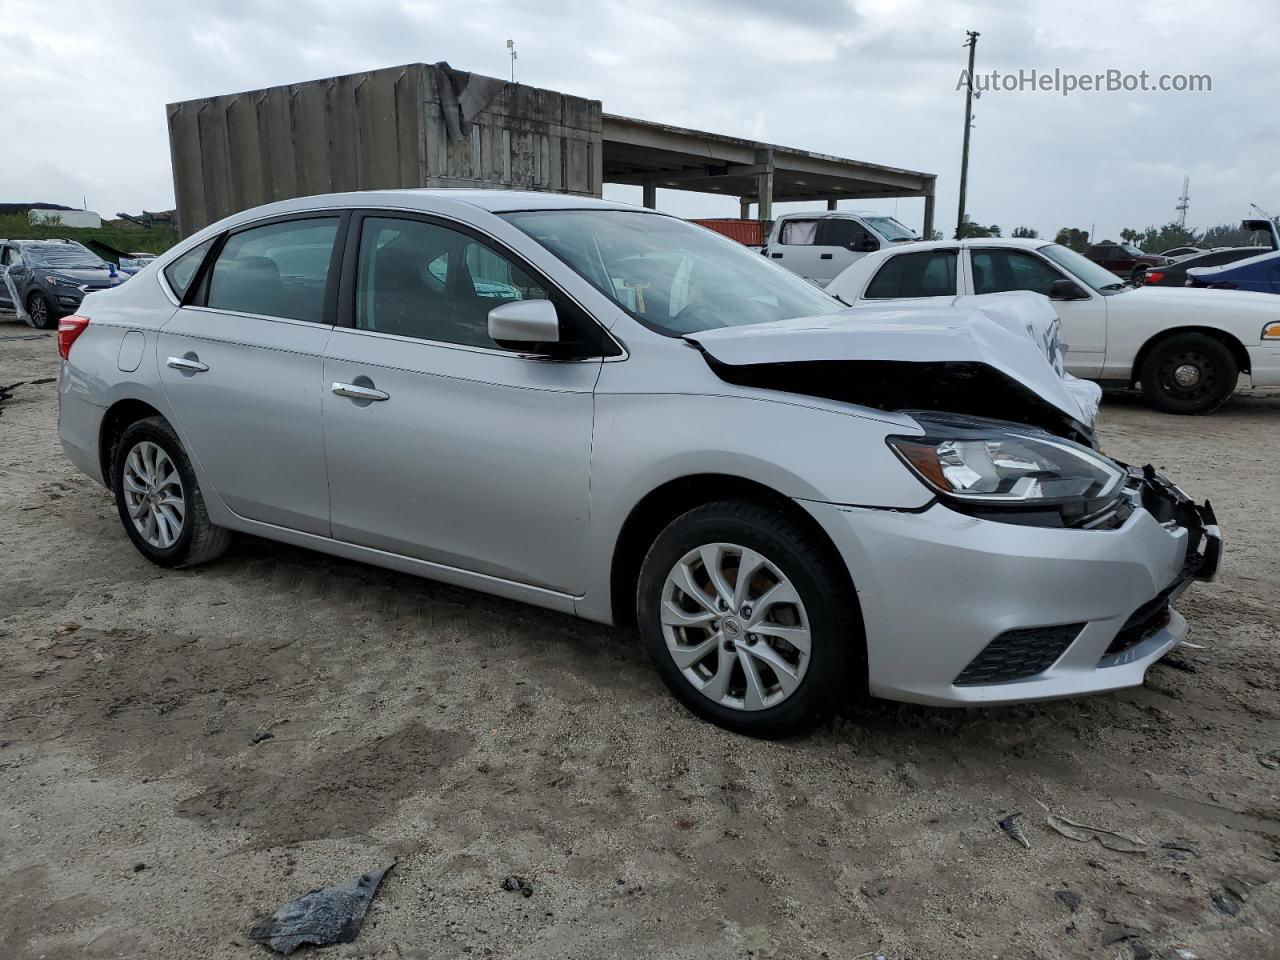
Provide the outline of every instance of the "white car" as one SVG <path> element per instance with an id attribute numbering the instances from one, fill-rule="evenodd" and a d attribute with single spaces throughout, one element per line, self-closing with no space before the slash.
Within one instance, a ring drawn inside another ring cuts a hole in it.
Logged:
<path id="1" fill-rule="evenodd" d="M 1152 405 L 1167 412 L 1190 414 L 1212 412 L 1235 390 L 1240 373 L 1247 373 L 1255 387 L 1280 386 L 1280 304 L 1274 294 L 1150 286 L 1135 288 L 1065 246 L 1038 240 L 984 238 L 913 243 L 868 254 L 831 281 L 825 291 L 852 306 L 884 306 L 890 303 L 948 304 L 962 296 L 1027 291 L 1048 296 L 1061 319 L 1067 370 L 1073 375 L 1116 387 L 1140 386 Z"/>

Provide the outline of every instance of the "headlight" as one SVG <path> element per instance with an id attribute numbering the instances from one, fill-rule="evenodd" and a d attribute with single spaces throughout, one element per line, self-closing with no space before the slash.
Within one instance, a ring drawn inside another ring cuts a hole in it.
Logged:
<path id="1" fill-rule="evenodd" d="M 1031 428 L 1022 428 L 996 421 L 912 414 L 926 432 L 923 437 L 889 436 L 888 443 L 909 468 L 931 489 L 946 497 L 988 507 L 1029 507 L 1074 504 L 1073 514 L 1090 502 L 1111 500 L 1120 489 L 1128 473 L 1117 464 L 1086 447 Z"/>
<path id="2" fill-rule="evenodd" d="M 69 287 L 79 289 L 80 285 L 78 281 L 68 278 L 55 275 L 45 275 L 44 280 L 49 284 L 55 286 Z"/>

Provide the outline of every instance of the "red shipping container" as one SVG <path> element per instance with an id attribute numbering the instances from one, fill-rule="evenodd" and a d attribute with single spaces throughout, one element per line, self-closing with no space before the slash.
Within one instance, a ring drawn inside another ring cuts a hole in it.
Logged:
<path id="1" fill-rule="evenodd" d="M 745 245 L 752 246 L 763 246 L 765 241 L 765 235 L 762 221 L 756 220 L 728 219 L 692 219 L 691 222 L 710 229 Z"/>

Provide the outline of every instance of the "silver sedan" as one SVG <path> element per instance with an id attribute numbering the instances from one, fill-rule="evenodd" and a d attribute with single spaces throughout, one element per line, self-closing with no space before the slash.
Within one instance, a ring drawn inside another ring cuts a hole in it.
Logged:
<path id="1" fill-rule="evenodd" d="M 237 214 L 190 237 L 118 289 L 89 295 L 79 313 L 60 322 L 60 437 L 69 458 L 114 491 L 124 532 L 153 563 L 182 567 L 216 559 L 235 530 L 421 575 L 607 623 L 636 623 L 661 677 L 700 716 L 749 735 L 780 736 L 805 728 L 857 693 L 934 704 L 999 703 L 1133 686 L 1187 631 L 1172 603 L 1192 580 L 1213 577 L 1221 550 L 1213 515 L 1154 472 L 1120 465 L 1096 451 L 1090 424 L 1037 343 L 980 312 L 947 306 L 902 314 L 855 311 L 734 242 L 672 217 L 619 204 L 564 196 L 483 191 L 392 191 L 296 199 Z"/>

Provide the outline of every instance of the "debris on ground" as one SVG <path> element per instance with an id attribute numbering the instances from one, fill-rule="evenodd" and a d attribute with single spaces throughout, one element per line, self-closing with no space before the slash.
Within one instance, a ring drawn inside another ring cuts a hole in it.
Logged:
<path id="1" fill-rule="evenodd" d="M 531 897 L 533 893 L 533 888 L 531 883 L 524 878 L 517 875 L 512 875 L 505 878 L 500 885 L 502 889 L 508 891 L 517 891 L 526 898 Z"/>
<path id="2" fill-rule="evenodd" d="M 1134 960 L 1150 960 L 1153 956 L 1151 950 L 1147 947 L 1140 940 L 1134 939 L 1128 942 L 1133 952 Z"/>
<path id="3" fill-rule="evenodd" d="M 1063 889 L 1055 892 L 1055 898 L 1069 909 L 1071 913 L 1076 913 L 1082 902 L 1082 897 L 1078 894 L 1072 891 Z"/>
<path id="4" fill-rule="evenodd" d="M 1215 893 L 1211 897 L 1215 907 L 1223 914 L 1234 917 L 1238 915 L 1242 905 L 1227 895 Z"/>
<path id="5" fill-rule="evenodd" d="M 254 941 L 288 956 L 302 944 L 323 945 L 353 942 L 360 932 L 365 915 L 382 880 L 395 863 L 377 871 L 366 873 L 350 884 L 313 890 L 298 900 L 285 904 L 250 930 L 249 936 Z"/>
<path id="6" fill-rule="evenodd" d="M 1146 852 L 1147 846 L 1146 842 L 1134 837 L 1104 828 L 1076 823 L 1062 817 L 1050 815 L 1047 822 L 1058 833 L 1070 839 L 1080 842 L 1086 842 L 1095 839 L 1105 848 L 1119 852 L 1134 853 Z"/>
<path id="7" fill-rule="evenodd" d="M 1109 923 L 1107 928 L 1103 934 L 1102 943 L 1103 947 L 1109 947 L 1117 943 L 1126 942 L 1135 942 L 1141 935 L 1142 931 L 1133 928 L 1120 923 Z"/>
<path id="8" fill-rule="evenodd" d="M 1169 856 L 1178 860 L 1185 860 L 1188 855 L 1200 857 L 1200 852 L 1197 845 L 1186 837 L 1176 837 L 1171 840 L 1160 844 L 1161 849 L 1169 851 Z"/>
<path id="9" fill-rule="evenodd" d="M 1280 749 L 1276 749 L 1263 754 L 1259 754 L 1258 757 L 1260 764 L 1269 769 L 1275 770 L 1280 769 Z"/>
<path id="10" fill-rule="evenodd" d="M 1190 949 L 1182 948 L 1176 948 L 1175 953 L 1179 960 L 1200 960 L 1199 956 Z"/>
<path id="11" fill-rule="evenodd" d="M 1020 826 L 1015 820 L 1023 815 L 1019 812 L 1016 812 L 999 821 L 998 825 L 1003 830 L 1013 839 L 1025 848 L 1030 850 L 1030 843 Z"/>
<path id="12" fill-rule="evenodd" d="M 12 399 L 13 393 L 18 387 L 23 386 L 25 382 L 21 381 L 7 386 L 3 385 L 0 385 L 0 401 Z"/>

